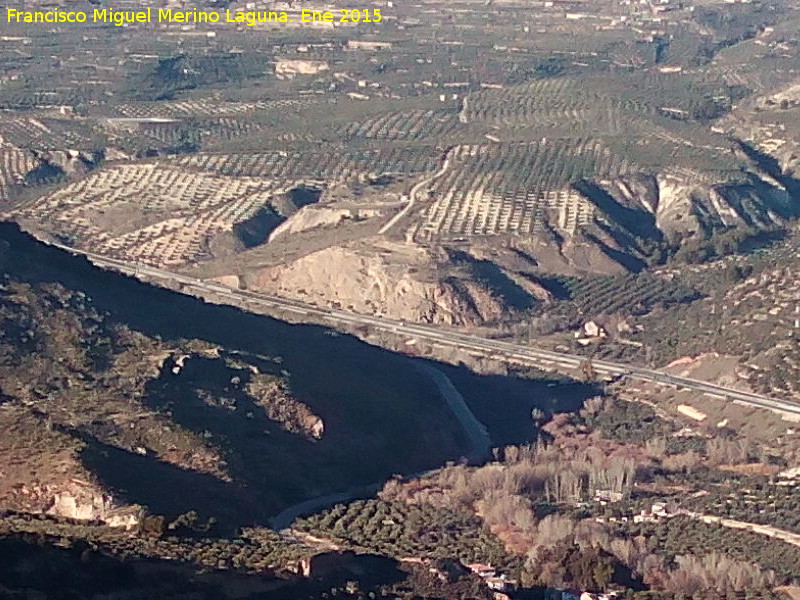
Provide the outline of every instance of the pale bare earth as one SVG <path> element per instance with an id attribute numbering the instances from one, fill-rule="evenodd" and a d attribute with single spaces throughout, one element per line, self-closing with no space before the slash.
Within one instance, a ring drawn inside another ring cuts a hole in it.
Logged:
<path id="1" fill-rule="evenodd" d="M 783 586 L 775 588 L 775 592 L 779 592 L 784 594 L 790 598 L 790 600 L 800 600 L 800 587 L 796 586 Z"/>
<path id="2" fill-rule="evenodd" d="M 140 508 L 133 506 L 123 506 L 106 490 L 96 483 L 91 473 L 83 466 L 77 453 L 71 450 L 43 453 L 33 448 L 20 448 L 18 452 L 12 452 L 5 448 L 7 463 L 0 471 L 0 501 L 6 506 L 19 511 L 50 515 L 85 521 L 101 521 L 112 527 L 132 527 L 138 523 Z"/>
<path id="3" fill-rule="evenodd" d="M 503 311 L 502 303 L 477 283 L 467 279 L 454 281 L 445 277 L 450 274 L 431 267 L 445 258 L 432 251 L 387 241 L 374 240 L 340 247 L 333 247 L 307 255 L 290 264 L 262 269 L 248 275 L 245 282 L 248 288 L 329 306 L 337 306 L 363 313 L 387 314 L 399 319 L 446 324 L 468 324 L 499 317 Z"/>
<path id="4" fill-rule="evenodd" d="M 651 405 L 664 418 L 678 422 L 691 430 L 699 430 L 705 427 L 724 427 L 736 432 L 738 436 L 759 441 L 772 447 L 791 449 L 800 447 L 800 436 L 797 431 L 796 416 L 783 412 L 762 409 L 707 396 L 698 392 L 639 382 L 627 382 L 618 387 L 620 395 L 626 399 Z M 672 374 L 709 382 L 744 391 L 753 392 L 746 379 L 741 376 L 743 369 L 738 358 L 711 352 L 693 357 L 682 357 L 665 366 L 664 370 Z"/>
<path id="5" fill-rule="evenodd" d="M 739 366 L 739 357 L 721 355 L 717 353 L 708 353 L 693 357 L 685 357 L 666 366 L 665 370 L 671 374 L 715 383 L 721 386 L 739 389 L 746 391 L 752 391 L 747 384 L 746 380 L 738 376 Z"/>

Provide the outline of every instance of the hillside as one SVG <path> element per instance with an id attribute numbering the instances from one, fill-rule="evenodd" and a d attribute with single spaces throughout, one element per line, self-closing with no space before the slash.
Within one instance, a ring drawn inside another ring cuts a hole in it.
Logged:
<path id="1" fill-rule="evenodd" d="M 43 247 L 4 224 L 1 256 L 4 277 L 0 302 L 4 334 L 0 348 L 0 418 L 3 427 L 0 508 L 28 512 L 46 512 L 80 518 L 125 523 L 128 505 L 144 505 L 153 513 L 173 516 L 193 510 L 227 524 L 258 523 L 294 501 L 439 465 L 467 451 L 465 438 L 434 384 L 407 359 L 319 328 L 296 326 L 217 307 L 90 267 L 86 262 Z M 360 459 L 366 452 L 373 458 L 368 463 Z"/>

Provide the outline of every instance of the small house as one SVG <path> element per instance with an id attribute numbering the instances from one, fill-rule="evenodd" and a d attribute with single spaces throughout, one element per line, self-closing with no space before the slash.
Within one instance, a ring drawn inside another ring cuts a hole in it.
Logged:
<path id="1" fill-rule="evenodd" d="M 496 576 L 496 569 L 487 564 L 478 563 L 467 564 L 467 568 L 473 573 L 483 578 L 490 578 Z"/>

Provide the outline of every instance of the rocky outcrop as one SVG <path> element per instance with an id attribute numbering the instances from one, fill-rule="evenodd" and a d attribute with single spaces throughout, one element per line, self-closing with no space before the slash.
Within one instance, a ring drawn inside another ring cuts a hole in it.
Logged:
<path id="1" fill-rule="evenodd" d="M 68 149 L 70 150 L 55 150 L 43 152 L 34 152 L 35 157 L 40 160 L 42 164 L 40 170 L 50 173 L 59 173 L 69 179 L 77 179 L 97 167 L 102 157 L 98 154 Z M 33 173 L 29 175 L 35 179 L 37 174 Z"/>
<path id="2" fill-rule="evenodd" d="M 796 81 L 764 94 L 743 101 L 728 115 L 716 123 L 715 129 L 750 145 L 761 153 L 769 160 L 774 160 L 777 168 L 783 174 L 794 177 L 800 170 L 800 139 L 797 125 L 800 121 L 800 82 Z"/>
<path id="3" fill-rule="evenodd" d="M 117 506 L 112 496 L 98 492 L 87 486 L 72 485 L 71 489 L 58 492 L 54 495 L 52 504 L 45 514 L 83 521 L 99 521 L 111 527 L 117 527 L 131 529 L 137 526 L 140 520 L 142 510 L 138 507 L 123 507 Z"/>
<path id="4" fill-rule="evenodd" d="M 290 393 L 282 379 L 259 373 L 253 375 L 246 388 L 247 393 L 253 398 L 256 404 L 264 408 L 267 417 L 282 424 L 285 430 L 295 433 L 300 433 L 309 438 L 321 439 L 324 433 L 324 421 Z"/>
<path id="5" fill-rule="evenodd" d="M 46 481 L 29 479 L 24 483 L 17 482 L 5 493 L 0 498 L 0 503 L 6 508 L 26 513 L 43 514 L 83 521 L 99 522 L 112 527 L 131 529 L 137 526 L 141 518 L 142 510 L 140 506 L 120 504 L 110 493 L 99 486 L 82 479 L 55 474 L 53 478 Z M 70 468 L 80 469 L 79 465 L 71 465 Z"/>
<path id="6" fill-rule="evenodd" d="M 289 78 L 299 75 L 314 75 L 329 69 L 328 63 L 323 61 L 279 58 L 275 64 L 275 71 L 278 76 L 282 78 L 288 77 Z"/>

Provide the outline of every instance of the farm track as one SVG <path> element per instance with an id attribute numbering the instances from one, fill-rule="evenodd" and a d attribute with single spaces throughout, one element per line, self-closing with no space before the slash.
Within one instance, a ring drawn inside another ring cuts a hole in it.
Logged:
<path id="1" fill-rule="evenodd" d="M 690 511 L 681 511 L 680 513 L 708 524 L 716 524 L 728 528 L 747 531 L 779 540 L 800 548 L 800 534 L 767 525 L 741 521 L 724 517 L 699 513 L 695 513 Z"/>
<path id="2" fill-rule="evenodd" d="M 434 181 L 444 175 L 450 167 L 451 157 L 454 148 L 449 148 L 446 153 L 441 168 L 435 172 L 414 185 L 409 194 L 409 202 L 402 210 L 391 219 L 379 230 L 379 234 L 386 234 L 411 210 L 416 202 L 417 195 L 421 189 L 429 185 Z"/>

